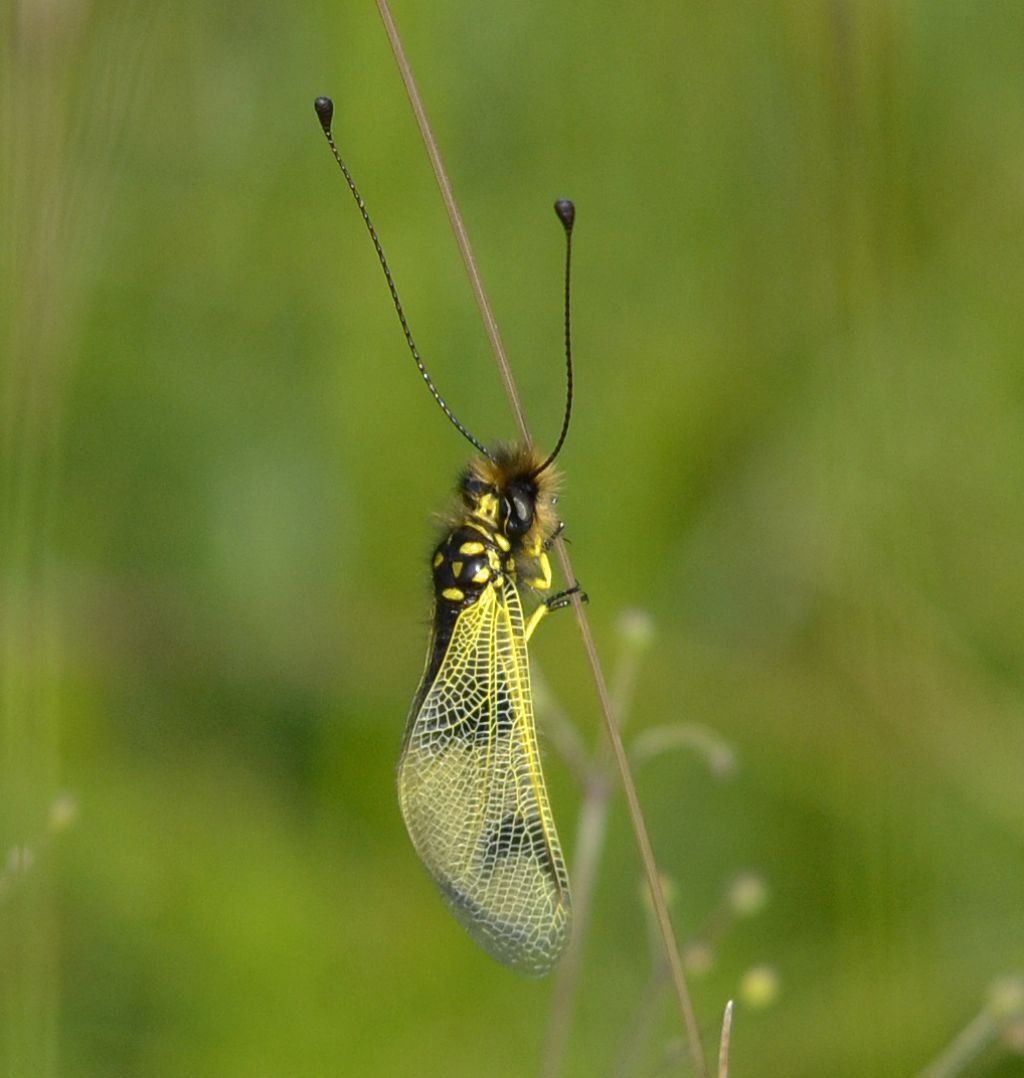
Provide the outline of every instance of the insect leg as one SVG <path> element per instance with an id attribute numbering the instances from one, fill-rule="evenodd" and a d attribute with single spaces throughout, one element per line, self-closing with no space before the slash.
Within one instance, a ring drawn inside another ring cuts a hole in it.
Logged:
<path id="1" fill-rule="evenodd" d="M 572 596 L 578 595 L 581 603 L 589 603 L 589 598 L 587 594 L 581 590 L 580 584 L 576 585 L 557 593 L 545 599 L 543 605 L 549 610 L 557 610 L 571 605 Z"/>
<path id="2" fill-rule="evenodd" d="M 528 585 L 538 590 L 544 591 L 549 590 L 552 584 L 552 573 L 550 560 L 546 552 L 541 551 L 536 559 L 536 575 L 525 580 Z"/>
<path id="3" fill-rule="evenodd" d="M 557 610 L 571 605 L 572 596 L 579 595 L 580 601 L 585 603 L 589 601 L 587 596 L 578 584 L 547 598 L 533 611 L 525 627 L 525 637 L 528 642 L 536 627 L 546 614 L 553 610 Z"/>
<path id="4" fill-rule="evenodd" d="M 565 525 L 564 521 L 559 520 L 555 531 L 543 541 L 542 549 L 545 553 L 550 550 L 556 539 L 564 532 Z"/>

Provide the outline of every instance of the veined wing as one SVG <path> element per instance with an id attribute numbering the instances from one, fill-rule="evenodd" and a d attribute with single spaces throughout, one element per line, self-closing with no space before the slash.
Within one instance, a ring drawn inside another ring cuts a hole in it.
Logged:
<path id="1" fill-rule="evenodd" d="M 537 747 L 522 607 L 514 582 L 505 578 L 484 590 L 476 602 L 459 613 L 444 657 L 433 680 L 416 698 L 422 702 L 410 717 L 398 770 L 399 800 L 412 842 L 460 922 L 475 940 L 496 959 L 531 977 L 545 974 L 557 960 L 568 939 L 570 916 L 568 877 L 551 814 Z"/>

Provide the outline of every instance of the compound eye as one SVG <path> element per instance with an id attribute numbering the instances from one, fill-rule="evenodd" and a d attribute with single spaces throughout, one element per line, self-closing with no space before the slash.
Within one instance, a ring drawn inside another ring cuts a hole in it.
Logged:
<path id="1" fill-rule="evenodd" d="M 533 523 L 534 512 L 532 499 L 520 492 L 512 490 L 503 501 L 503 512 L 506 528 L 510 533 L 519 534 L 526 532 Z"/>

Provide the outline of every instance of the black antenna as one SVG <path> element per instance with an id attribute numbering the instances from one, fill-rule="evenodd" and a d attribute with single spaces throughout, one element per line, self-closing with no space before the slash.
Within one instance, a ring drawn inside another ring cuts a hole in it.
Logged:
<path id="1" fill-rule="evenodd" d="M 551 465 L 557 456 L 565 440 L 569 427 L 572 408 L 573 390 L 573 377 L 571 351 L 570 291 L 572 236 L 575 214 L 575 208 L 573 202 L 567 199 L 559 199 L 554 204 L 555 211 L 563 226 L 566 238 L 564 305 L 566 372 L 567 387 L 565 413 L 560 434 L 553 450 L 544 462 L 531 474 L 535 477 Z"/>
<path id="2" fill-rule="evenodd" d="M 428 388 L 440 408 L 460 433 L 480 452 L 489 458 L 493 455 L 482 443 L 467 430 L 454 414 L 436 388 L 421 358 L 407 322 L 391 272 L 376 231 L 357 187 L 335 144 L 331 128 L 334 105 L 329 97 L 318 97 L 313 104 L 332 153 L 342 172 L 368 230 L 380 263 L 410 352 Z"/>

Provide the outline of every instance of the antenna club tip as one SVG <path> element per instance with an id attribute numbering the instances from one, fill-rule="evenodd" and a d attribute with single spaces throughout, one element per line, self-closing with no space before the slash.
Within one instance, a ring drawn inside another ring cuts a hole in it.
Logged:
<path id="1" fill-rule="evenodd" d="M 557 199 L 554 204 L 555 211 L 567 232 L 570 232 L 573 228 L 575 216 L 575 207 L 573 202 L 568 199 Z"/>
<path id="2" fill-rule="evenodd" d="M 331 98 L 324 96 L 320 96 L 315 99 L 314 107 L 323 129 L 326 134 L 330 132 L 333 117 L 334 105 Z"/>

